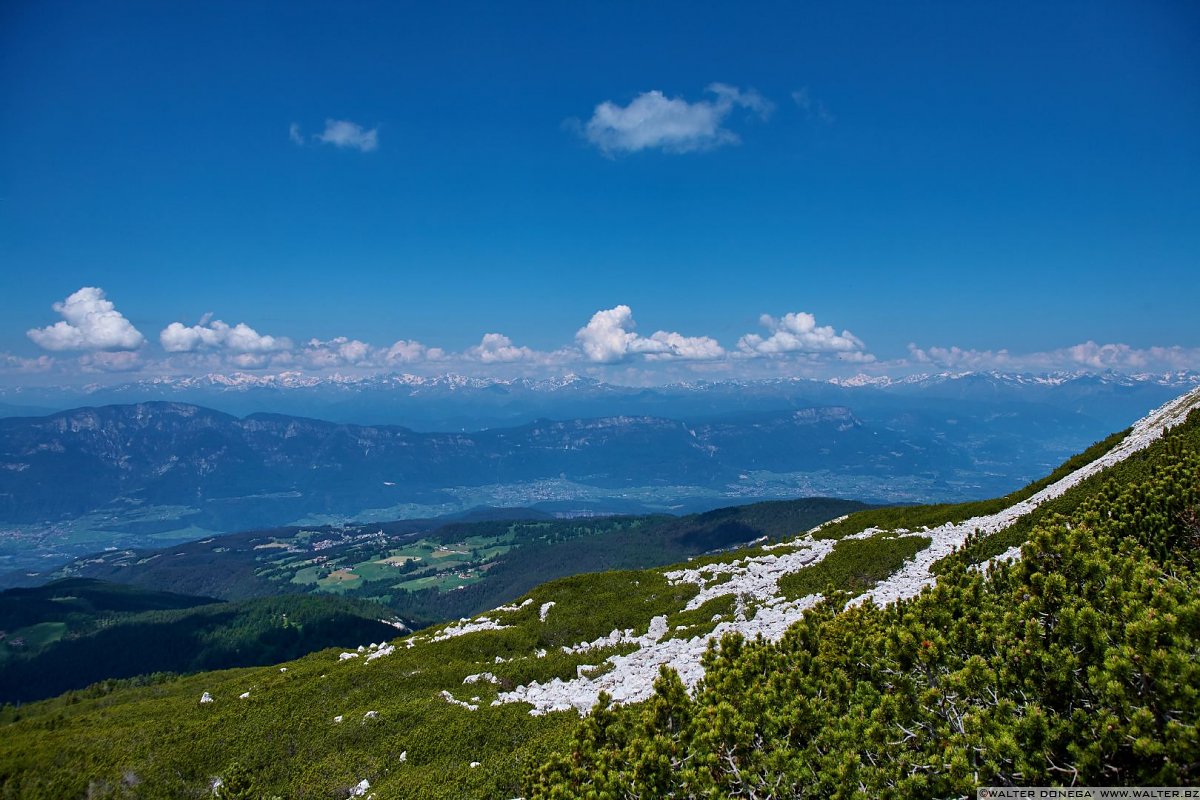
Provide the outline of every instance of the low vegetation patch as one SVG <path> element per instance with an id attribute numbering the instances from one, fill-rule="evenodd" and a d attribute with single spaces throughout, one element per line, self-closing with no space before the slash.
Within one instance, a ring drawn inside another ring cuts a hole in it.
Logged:
<path id="1" fill-rule="evenodd" d="M 784 576 L 779 581 L 780 592 L 788 599 L 796 599 L 809 595 L 821 593 L 831 588 L 857 594 L 871 589 L 880 581 L 897 571 L 907 560 L 930 545 L 931 538 L 916 535 L 900 536 L 885 532 L 863 539 L 848 539 L 838 542 L 830 554 L 817 563 Z"/>

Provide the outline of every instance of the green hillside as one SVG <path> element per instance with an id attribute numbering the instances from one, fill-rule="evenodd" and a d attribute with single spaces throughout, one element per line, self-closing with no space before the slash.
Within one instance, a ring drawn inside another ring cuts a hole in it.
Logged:
<path id="1" fill-rule="evenodd" d="M 967 568 L 987 541 L 970 540 L 967 553 L 941 559 L 938 588 L 888 608 L 863 605 L 844 612 L 836 581 L 858 593 L 923 557 L 935 533 L 860 532 L 879 521 L 867 515 L 787 544 L 694 560 L 685 568 L 711 577 L 702 586 L 667 568 L 582 575 L 545 583 L 507 607 L 358 653 L 326 649 L 285 665 L 205 673 L 143 686 L 104 685 L 0 712 L 0 797 L 204 797 L 219 778 L 232 797 L 345 798 L 358 788 L 379 798 L 597 797 L 736 794 L 773 786 L 801 787 L 802 796 L 929 796 L 971 793 L 979 783 L 1190 783 L 1199 778 L 1200 605 L 1195 567 L 1200 471 L 1200 413 L 1165 437 L 1036 509 L 1022 562 L 985 571 Z M 668 649 L 731 621 L 763 618 L 796 596 L 814 605 L 776 644 L 727 638 L 704 658 L 707 675 L 692 699 L 668 672 L 650 700 L 582 718 L 572 708 L 531 715 L 529 703 L 492 701 L 554 692 L 588 678 L 595 687 L 624 670 L 649 647 Z M 720 592 L 753 574 L 758 565 L 796 564 L 775 599 Z M 927 525 L 955 512 L 924 510 Z M 812 585 L 823 584 L 826 600 L 811 597 Z"/>

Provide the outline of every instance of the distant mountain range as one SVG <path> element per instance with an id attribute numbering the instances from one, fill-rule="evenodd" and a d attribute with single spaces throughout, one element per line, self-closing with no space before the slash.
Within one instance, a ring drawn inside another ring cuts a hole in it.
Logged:
<path id="1" fill-rule="evenodd" d="M 954 457 L 909 445 L 901 436 L 866 426 L 846 407 L 753 413 L 696 423 L 645 416 L 618 416 L 586 420 L 540 421 L 516 427 L 467 433 L 423 433 L 396 426 L 358 426 L 273 414 L 254 414 L 241 419 L 215 410 L 178 403 L 155 402 L 79 409 L 37 418 L 0 419 L 0 520 L 27 523 L 68 518 L 123 504 L 207 507 L 209 517 L 253 515 L 268 521 L 320 513 L 342 514 L 409 503 L 451 507 L 458 501 L 454 489 L 494 485 L 524 485 L 546 481 L 584 484 L 616 497 L 634 487 L 662 487 L 669 495 L 681 486 L 720 488 L 743 479 L 747 471 L 775 471 L 864 469 L 882 474 L 934 469 Z"/>
<path id="2" fill-rule="evenodd" d="M 652 387 L 620 386 L 573 374 L 551 379 L 487 379 L 451 374 L 428 377 L 405 374 L 318 377 L 295 372 L 263 374 L 241 373 L 159 378 L 114 385 L 0 388 L 0 416 L 15 416 L 78 407 L 160 400 L 201 405 L 241 416 L 259 412 L 282 413 L 360 424 L 396 424 L 420 431 L 475 430 L 524 424 L 539 418 L 567 419 L 625 415 L 644 415 L 683 419 L 736 412 L 842 405 L 861 411 L 868 407 L 894 406 L 897 399 L 1043 403 L 1093 417 L 1106 430 L 1123 425 L 1173 396 L 1200 383 L 1200 373 L 1132 374 L 1054 373 L 1040 375 L 992 372 L 946 372 L 895 378 L 862 375 L 827 381 L 799 378 L 686 382 Z"/>
<path id="3" fill-rule="evenodd" d="M 624 513 L 686 513 L 759 500 L 825 496 L 880 503 L 965 501 L 1010 491 L 1167 399 L 1197 376 L 1023 375 L 960 373 L 899 379 L 720 381 L 631 389 L 577 376 L 548 381 L 400 376 L 345 378 L 247 375 L 161 380 L 88 390 L 89 401 L 162 397 L 172 399 L 83 407 L 42 416 L 22 415 L 0 418 L 0 570 L 38 570 L 108 547 L 160 547 L 226 532 L 290 524 L 319 525 L 453 515 L 478 507 L 525 507 L 554 516 Z M 31 411 L 72 398 L 67 390 L 10 391 L 2 400 Z M 280 412 L 288 408 L 329 412 L 330 421 Z M 224 410 L 179 401 L 209 399 Z M 345 418 L 405 421 L 351 424 Z"/>

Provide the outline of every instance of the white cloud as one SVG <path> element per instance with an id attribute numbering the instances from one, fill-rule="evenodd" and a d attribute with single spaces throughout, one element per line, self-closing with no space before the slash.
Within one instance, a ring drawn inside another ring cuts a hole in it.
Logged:
<path id="1" fill-rule="evenodd" d="M 480 343 L 467 349 L 464 354 L 467 358 L 484 363 L 503 363 L 534 360 L 538 357 L 538 353 L 527 347 L 515 346 L 507 336 L 497 333 L 487 333 L 482 338 Z"/>
<path id="2" fill-rule="evenodd" d="M 18 357 L 6 352 L 0 354 L 0 371 L 7 371 L 25 373 L 45 372 L 53 368 L 57 362 L 52 356 L 43 355 L 33 358 Z"/>
<path id="3" fill-rule="evenodd" d="M 805 114 L 809 119 L 826 124 L 833 124 L 834 117 L 829 111 L 822 101 L 813 97 L 810 91 L 806 86 L 791 93 L 791 97 L 795 103 Z"/>
<path id="4" fill-rule="evenodd" d="M 305 145 L 305 141 L 301 131 L 300 124 L 293 122 L 289 126 L 289 140 L 295 144 L 301 146 Z"/>
<path id="5" fill-rule="evenodd" d="M 263 354 L 291 350 L 292 342 L 285 337 L 277 337 L 261 334 L 243 322 L 232 327 L 218 319 L 208 323 L 207 317 L 195 326 L 185 326 L 178 322 L 173 322 L 160 332 L 160 342 L 164 350 L 173 353 L 193 352 L 204 349 L 220 349 L 243 354 Z"/>
<path id="6" fill-rule="evenodd" d="M 366 130 L 356 123 L 345 120 L 326 119 L 324 131 L 314 137 L 319 142 L 333 145 L 340 148 L 358 149 L 362 152 L 369 152 L 377 149 L 378 141 L 378 128 Z"/>
<path id="7" fill-rule="evenodd" d="M 134 372 L 139 371 L 147 365 L 138 351 L 97 351 L 81 356 L 79 360 L 80 365 L 85 372 Z"/>
<path id="8" fill-rule="evenodd" d="M 677 358 L 687 360 L 712 360 L 720 358 L 726 354 L 716 339 L 708 337 L 687 337 L 675 332 L 657 331 L 649 337 L 649 341 L 662 346 L 663 350 L 659 352 L 646 351 L 648 360 L 660 360 Z"/>
<path id="9" fill-rule="evenodd" d="M 615 363 L 635 354 L 642 354 L 652 360 L 678 359 L 699 360 L 720 358 L 725 352 L 716 340 L 709 337 L 689 337 L 673 332 L 659 331 L 645 338 L 633 331 L 636 326 L 630 306 L 619 305 L 611 309 L 597 311 L 586 326 L 577 331 L 576 340 L 588 360 L 599 363 Z"/>
<path id="10" fill-rule="evenodd" d="M 1099 344 L 1090 340 L 1083 343 L 1053 350 L 1014 354 L 1007 349 L 993 350 L 965 349 L 956 346 L 921 348 L 912 343 L 908 347 L 912 361 L 917 364 L 927 364 L 942 368 L 958 370 L 1006 370 L 1041 371 L 1113 370 L 1120 371 L 1200 370 L 1200 348 L 1186 348 L 1178 346 L 1138 348 L 1122 343 Z"/>
<path id="11" fill-rule="evenodd" d="M 323 368 L 369 364 L 375 360 L 377 353 L 376 349 L 362 341 L 343 336 L 325 341 L 314 338 L 309 340 L 302 354 L 307 363 L 314 367 Z"/>
<path id="12" fill-rule="evenodd" d="M 865 343 L 846 329 L 839 334 L 830 326 L 817 326 L 814 315 L 804 312 L 795 312 L 776 318 L 764 313 L 760 318 L 760 324 L 770 332 L 766 338 L 758 334 L 747 334 L 738 341 L 738 349 L 745 356 L 776 356 L 788 354 L 835 355 L 844 360 L 857 361 L 873 361 L 873 357 L 865 351 Z"/>
<path id="13" fill-rule="evenodd" d="M 92 351 L 115 350 L 134 350 L 141 346 L 145 340 L 142 334 L 106 298 L 103 290 L 95 287 L 83 287 L 62 301 L 54 303 L 52 308 L 64 318 L 53 325 L 27 331 L 27 336 L 44 349 L 55 351 L 73 350 Z"/>
<path id="14" fill-rule="evenodd" d="M 403 364 L 420 362 L 425 360 L 434 361 L 442 360 L 445 356 L 445 352 L 440 348 L 429 348 L 416 340 L 398 340 L 384 353 L 384 362 L 391 364 Z"/>
<path id="15" fill-rule="evenodd" d="M 690 103 L 681 98 L 669 98 L 657 89 L 642 93 L 624 107 L 607 100 L 597 105 L 591 118 L 581 130 L 587 140 L 607 155 L 655 148 L 672 153 L 707 150 L 741 141 L 738 135 L 723 125 L 736 107 L 747 109 L 765 120 L 771 113 L 774 104 L 753 90 L 742 91 L 735 87 L 721 83 L 712 83 L 705 89 L 716 98 Z"/>

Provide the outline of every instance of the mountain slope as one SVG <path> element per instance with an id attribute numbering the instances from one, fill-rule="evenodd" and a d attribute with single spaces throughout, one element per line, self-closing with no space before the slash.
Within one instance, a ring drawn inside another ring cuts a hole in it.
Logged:
<path id="1" fill-rule="evenodd" d="M 694 561 L 678 568 L 585 575 L 545 584 L 509 606 L 360 653 L 325 651 L 279 668 L 237 670 L 193 676 L 150 688 L 99 689 L 3 712 L 0 782 L 5 797 L 51 797 L 78 795 L 116 796 L 136 784 L 147 797 L 201 794 L 219 775 L 251 782 L 258 792 L 320 798 L 361 787 L 379 797 L 510 797 L 522 793 L 522 776 L 548 760 L 553 766 L 525 789 L 560 787 L 570 797 L 573 777 L 550 753 L 571 746 L 580 706 L 617 684 L 629 700 L 650 696 L 661 655 L 703 649 L 715 631 L 764 632 L 777 640 L 809 610 L 809 621 L 784 646 L 799 654 L 824 618 L 845 618 L 831 653 L 874 670 L 873 635 L 877 612 L 853 602 L 848 616 L 811 595 L 829 581 L 851 588 L 836 604 L 886 592 L 910 594 L 933 579 L 934 559 L 949 542 L 968 541 L 973 527 L 953 521 L 957 510 L 920 511 L 931 530 L 865 532 L 850 519 L 838 524 L 839 539 L 810 532 L 787 544 Z M 1168 573 L 1192 583 L 1161 601 L 1161 609 L 1182 611 L 1170 624 L 1181 637 L 1161 640 L 1183 686 L 1179 654 L 1195 662 L 1195 609 L 1167 604 L 1195 594 L 1194 578 L 1177 556 L 1182 517 L 1166 512 L 1194 504 L 1200 414 L 1181 424 L 1200 393 L 1194 393 L 1135 426 L 1123 444 L 1054 484 L 1023 511 L 1040 520 L 1026 576 L 1010 584 L 1018 600 L 1038 585 L 1049 587 L 1040 597 L 1064 596 L 1053 574 L 1075 547 L 1101 541 L 1074 539 L 1048 512 L 1073 503 L 1072 530 L 1086 527 L 1091 514 L 1115 512 L 1115 525 L 1134 509 L 1157 510 L 1129 528 L 1127 544 L 1110 545 L 1122 530 L 1106 531 L 1105 549 L 1139 574 L 1151 589 Z M 905 600 L 895 613 L 906 614 L 916 601 L 928 616 L 925 638 L 896 640 L 936 653 L 955 607 L 986 611 L 978 600 L 982 576 L 967 582 L 962 555 L 942 559 L 945 577 L 930 600 Z M 1120 751 L 1129 776 L 1155 776 L 1164 781 L 1187 779 L 1179 759 L 1196 758 L 1194 735 L 1165 721 L 1142 727 L 1146 745 Z M 575 740 L 612 744 L 614 776 L 642 740 L 621 740 L 603 716 Z M 1016 673 L 1045 692 L 1062 656 L 1052 647 L 1028 647 L 1033 663 Z M 647 729 L 647 735 L 673 736 L 670 712 L 689 708 L 676 685 L 644 708 L 667 712 Z M 713 656 L 699 663 L 734 697 L 747 682 Z M 1125 621 L 1113 614 L 1106 627 L 1061 628 L 1055 648 L 1088 630 L 1125 631 Z M 780 682 L 793 703 L 772 706 L 793 715 L 814 684 Z M 872 743 L 872 729 L 848 726 L 842 754 Z M 1163 707 L 1196 713 L 1195 700 L 1163 686 Z M 980 629 L 1021 637 L 1028 615 Z M 747 695 L 751 702 L 734 710 L 751 721 L 776 719 Z M 938 728 L 918 734 L 917 754 L 940 742 Z M 1001 739 L 983 739 L 986 752 L 1015 758 Z M 1051 756 L 1073 731 L 1052 726 Z M 769 667 L 767 643 L 747 652 Z M 1154 650 L 1131 639 L 1129 657 Z M 862 708 L 891 707 L 864 694 Z M 728 729 L 710 722 L 703 728 L 721 736 Z M 999 737 L 1010 733 L 993 725 L 982 733 Z M 988 512 L 998 531 L 1004 512 Z M 652 742 L 646 765 L 659 763 Z M 1162 474 L 1179 477 L 1155 489 Z M 955 765 L 955 781 L 972 773 Z M 584 753 L 576 763 L 586 765 L 595 754 Z M 1037 545 L 1053 529 L 1057 540 Z M 1180 426 L 1160 440 L 1166 426 Z M 786 739 L 786 731 L 762 729 Z"/>

